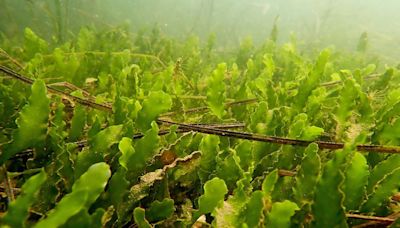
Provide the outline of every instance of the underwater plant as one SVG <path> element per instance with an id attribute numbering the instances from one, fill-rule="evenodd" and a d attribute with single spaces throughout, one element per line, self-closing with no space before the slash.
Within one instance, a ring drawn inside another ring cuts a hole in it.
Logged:
<path id="1" fill-rule="evenodd" d="M 382 67 L 376 59 L 368 56 L 364 37 L 360 42 L 357 53 L 344 53 L 326 48 L 316 55 L 302 54 L 294 39 L 282 45 L 276 44 L 278 33 L 276 20 L 270 38 L 257 47 L 249 37 L 238 48 L 220 53 L 215 46 L 215 36 L 211 35 L 205 44 L 192 35 L 182 42 L 166 36 L 157 28 L 132 35 L 122 27 L 101 31 L 85 27 L 78 34 L 49 42 L 26 27 L 23 44 L 2 36 L 0 62 L 0 104 L 1 224 L 11 227 L 129 227 L 182 227 L 186 226 L 247 227 L 337 227 L 398 224 L 400 173 L 399 121 L 400 93 L 398 86 L 400 74 L 396 67 Z"/>

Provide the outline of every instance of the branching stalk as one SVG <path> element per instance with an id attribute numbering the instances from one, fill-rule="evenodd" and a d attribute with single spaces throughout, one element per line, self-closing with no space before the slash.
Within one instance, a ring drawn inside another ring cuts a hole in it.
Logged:
<path id="1" fill-rule="evenodd" d="M 267 142 L 277 144 L 298 146 L 307 147 L 310 143 L 317 143 L 320 149 L 326 149 L 335 150 L 344 148 L 344 143 L 339 142 L 317 141 L 311 141 L 295 139 L 287 138 L 283 137 L 269 136 L 263 135 L 244 132 L 239 132 L 227 130 L 213 128 L 201 126 L 196 126 L 185 124 L 178 123 L 166 120 L 158 119 L 158 122 L 162 124 L 176 125 L 182 128 L 202 133 L 222 136 L 249 140 L 254 141 Z M 368 152 L 387 153 L 400 153 L 400 147 L 395 146 L 369 145 L 361 144 L 356 146 L 358 151 Z"/>
<path id="2" fill-rule="evenodd" d="M 68 98 L 75 102 L 79 103 L 79 104 L 106 111 L 111 112 L 112 112 L 112 106 L 107 104 L 102 104 L 91 101 L 87 99 L 80 98 L 76 96 L 71 95 L 59 89 L 46 85 L 47 88 L 50 93 L 57 94 Z M 20 74 L 4 66 L 0 66 L 0 72 L 4 72 L 3 73 L 23 82 L 27 84 L 33 84 L 34 80 Z"/>
<path id="3" fill-rule="evenodd" d="M 356 214 L 347 213 L 346 216 L 347 218 L 351 218 L 365 220 L 369 220 L 382 222 L 386 222 L 391 223 L 395 221 L 396 220 L 391 218 L 385 217 L 369 216 L 364 215 Z"/>
<path id="4" fill-rule="evenodd" d="M 217 129 L 213 127 L 203 126 L 198 126 L 187 124 L 178 123 L 166 120 L 158 119 L 158 122 L 170 125 L 176 125 L 183 129 L 190 131 L 194 131 L 202 133 L 249 140 L 273 143 L 277 144 L 299 146 L 305 147 L 312 143 L 317 143 L 320 149 L 326 149 L 335 150 L 344 148 L 344 143 L 339 142 L 317 141 L 311 141 L 303 140 L 272 136 L 268 136 L 244 132 L 239 132 L 221 129 Z M 61 90 L 51 87 L 47 85 L 48 90 L 53 93 L 68 97 L 72 100 L 83 105 L 102 110 L 112 112 L 112 106 L 108 104 L 101 104 L 85 99 L 80 98 L 69 94 Z M 361 144 L 356 146 L 358 151 L 384 153 L 400 153 L 400 147 L 396 146 L 370 145 Z M 0 66 L 0 71 L 10 76 L 28 84 L 33 84 L 33 80 L 18 73 L 4 66 Z M 226 103 L 227 106 L 252 103 L 257 101 L 257 98 L 249 99 Z M 185 113 L 195 112 L 208 109 L 208 107 L 201 107 L 197 108 L 186 110 Z M 163 114 L 163 116 L 173 115 L 175 112 Z"/>

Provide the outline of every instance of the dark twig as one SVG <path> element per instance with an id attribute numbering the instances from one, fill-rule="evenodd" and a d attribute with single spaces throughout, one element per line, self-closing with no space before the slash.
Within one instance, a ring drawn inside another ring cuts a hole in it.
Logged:
<path id="1" fill-rule="evenodd" d="M 103 56 L 109 55 L 116 56 L 124 55 L 128 55 L 133 58 L 138 58 L 151 59 L 156 60 L 163 68 L 167 67 L 167 65 L 158 57 L 154 55 L 149 54 L 137 53 L 123 52 L 125 51 L 115 52 L 111 52 L 93 51 L 87 51 L 83 52 L 66 52 L 62 54 L 67 56 L 74 55 L 78 55 L 83 56 L 88 54 L 92 55 Z M 43 55 L 44 58 L 48 58 L 54 56 L 50 54 L 48 55 Z"/>
<path id="2" fill-rule="evenodd" d="M 21 69 L 25 68 L 24 67 L 22 64 L 15 59 L 10 56 L 6 51 L 0 48 L 0 54 L 7 58 L 10 61 L 15 65 L 19 67 Z"/>
<path id="3" fill-rule="evenodd" d="M 7 196 L 11 202 L 15 200 L 15 197 L 13 189 L 10 178 L 9 178 L 7 169 L 5 165 L 4 164 L 1 168 L 2 176 L 4 183 L 4 189 L 6 190 Z"/>
<path id="4" fill-rule="evenodd" d="M 61 90 L 48 85 L 46 85 L 49 92 L 52 93 L 67 97 L 73 101 L 85 106 L 88 106 L 93 108 L 102 110 L 112 112 L 112 105 L 107 104 L 103 104 L 97 103 L 87 99 L 83 99 L 69 94 Z M 33 84 L 34 80 L 20 74 L 7 67 L 0 65 L 0 72 L 1 72 L 23 82 L 27 84 Z M 228 107 L 236 105 L 248 104 L 257 102 L 259 100 L 256 98 L 249 99 L 241 100 L 226 103 L 225 106 Z M 204 111 L 209 109 L 207 106 L 206 106 L 185 110 L 179 113 L 191 113 Z M 178 112 L 169 112 L 160 116 L 169 116 L 177 114 Z"/>
<path id="5" fill-rule="evenodd" d="M 227 124 L 190 124 L 188 125 L 195 126 L 204 126 L 212 128 L 222 129 L 241 128 L 245 127 L 246 126 L 242 123 L 229 123 Z M 160 130 L 158 133 L 159 136 L 165 135 L 171 132 L 168 129 L 166 130 Z M 178 128 L 176 131 L 178 133 L 182 133 L 190 131 L 190 130 L 179 127 Z M 135 134 L 132 138 L 134 139 L 138 139 L 144 137 L 144 134 L 142 133 L 137 133 L 139 134 Z"/>
<path id="6" fill-rule="evenodd" d="M 75 85 L 65 81 L 61 82 L 59 82 L 48 84 L 48 86 L 53 87 L 64 87 L 69 89 L 73 91 L 74 90 L 80 91 L 86 97 L 88 97 L 93 100 L 96 99 L 90 95 L 90 93 L 83 89 Z"/>
<path id="7" fill-rule="evenodd" d="M 71 95 L 59 89 L 46 85 L 47 89 L 51 93 L 57 94 L 68 98 L 77 103 L 94 108 L 110 112 L 112 112 L 112 106 L 107 104 L 101 104 L 85 99 Z M 34 80 L 20 74 L 4 66 L 0 66 L 0 71 L 7 75 L 8 75 L 23 82 L 27 84 L 33 84 Z"/>
<path id="8" fill-rule="evenodd" d="M 189 124 L 189 125 L 198 126 L 204 126 L 221 129 L 222 129 L 242 128 L 246 126 L 245 125 L 244 123 L 234 123 L 216 124 L 212 124 L 197 123 L 193 124 Z M 26 158 L 33 157 L 33 153 L 35 152 L 31 148 L 18 153 L 11 158 L 13 159 Z M 74 142 L 78 149 L 80 150 L 87 145 L 87 140 L 83 140 L 75 142 Z M 160 130 L 158 133 L 159 136 L 165 135 L 171 132 L 170 131 L 169 129 L 165 129 L 167 130 Z M 139 133 L 132 136 L 132 139 L 139 139 L 143 137 L 144 137 L 144 133 Z M 186 129 L 178 128 L 175 132 L 180 133 L 188 132 L 191 130 Z"/>
<path id="9" fill-rule="evenodd" d="M 268 142 L 278 144 L 300 146 L 306 147 L 311 143 L 317 143 L 320 149 L 330 149 L 334 150 L 343 148 L 345 143 L 322 141 L 314 141 L 300 140 L 281 137 L 269 136 L 262 135 L 243 132 L 238 132 L 202 126 L 196 126 L 158 119 L 159 124 L 160 123 L 177 125 L 183 129 L 186 129 L 190 131 L 196 131 L 201 133 L 212 134 L 216 135 L 264 142 Z M 71 95 L 60 90 L 47 86 L 49 91 L 65 96 L 83 105 L 111 112 L 113 111 L 111 105 L 101 104 L 77 97 Z M 367 152 L 392 153 L 400 153 L 400 147 L 394 146 L 372 145 L 357 145 L 357 150 Z M 0 71 L 28 84 L 32 84 L 33 80 L 18 73 L 6 67 L 0 65 Z M 256 98 L 255 98 L 227 103 L 226 106 L 251 103 L 256 102 Z M 201 110 L 208 109 L 207 107 L 200 107 L 198 108 L 186 110 L 186 112 L 193 112 Z M 163 116 L 172 115 L 172 113 L 167 113 Z"/>
<path id="10" fill-rule="evenodd" d="M 287 176 L 292 177 L 296 175 L 297 173 L 298 172 L 288 170 L 280 169 L 278 171 L 278 175 L 281 176 Z"/>
<path id="11" fill-rule="evenodd" d="M 370 220 L 384 222 L 390 222 L 390 223 L 395 221 L 394 219 L 385 217 L 369 216 L 357 214 L 346 213 L 346 217 L 348 218 L 352 218 L 366 220 Z"/>
<path id="12" fill-rule="evenodd" d="M 336 85 L 341 84 L 344 82 L 340 80 L 335 80 L 337 81 L 332 81 L 321 83 L 320 86 L 327 87 Z M 368 75 L 363 78 L 367 80 L 368 80 L 376 78 L 382 75 L 383 74 L 370 74 L 372 75 Z"/>
<path id="13" fill-rule="evenodd" d="M 159 123 L 171 125 L 177 125 L 182 128 L 202 133 L 217 135 L 227 137 L 237 138 L 255 141 L 266 142 L 278 144 L 287 145 L 300 146 L 305 147 L 312 143 L 318 144 L 319 148 L 324 149 L 330 149 L 332 150 L 341 149 L 344 147 L 344 143 L 337 142 L 317 141 L 312 141 L 293 139 L 281 137 L 263 135 L 244 132 L 239 132 L 227 130 L 211 128 L 209 127 L 188 125 L 160 119 L 157 119 Z M 357 145 L 356 147 L 358 151 L 368 152 L 391 153 L 400 153 L 400 147 L 393 146 L 371 145 Z"/>
<path id="14" fill-rule="evenodd" d="M 360 216 L 358 216 L 358 219 L 361 219 L 368 220 L 368 222 L 354 226 L 352 227 L 355 228 L 376 227 L 381 227 L 382 225 L 386 225 L 386 226 L 397 220 L 400 216 L 400 212 L 396 212 L 386 217 L 365 216 L 361 216 L 364 218 L 360 218 Z M 376 219 L 377 218 L 379 219 Z"/>
<path id="15" fill-rule="evenodd" d="M 21 188 L 11 188 L 13 192 L 17 195 L 20 194 L 21 190 Z M 0 192 L 6 192 L 7 193 L 8 192 L 7 187 L 1 186 L 0 184 Z"/>
<path id="16" fill-rule="evenodd" d="M 209 109 L 208 106 L 203 106 L 201 107 L 193 108 L 177 112 L 170 112 L 162 114 L 161 117 L 172 116 L 172 115 L 185 113 L 186 114 L 190 113 L 194 113 L 206 111 Z M 256 98 L 249 98 L 251 99 L 247 99 L 236 101 L 225 103 L 225 107 L 235 106 L 238 105 L 249 104 L 257 102 L 259 100 Z"/>

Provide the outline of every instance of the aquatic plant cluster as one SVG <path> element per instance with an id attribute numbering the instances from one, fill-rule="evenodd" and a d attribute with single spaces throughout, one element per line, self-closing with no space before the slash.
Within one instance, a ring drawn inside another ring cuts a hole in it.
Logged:
<path id="1" fill-rule="evenodd" d="M 277 27 L 261 46 L 255 48 L 250 39 L 244 39 L 239 47 L 228 50 L 215 47 L 215 36 L 211 35 L 205 43 L 193 35 L 181 42 L 164 36 L 156 26 L 152 31 L 133 35 L 123 28 L 99 31 L 85 27 L 68 41 L 53 43 L 42 38 L 26 27 L 23 44 L 5 38 L 1 38 L 0 79 L 0 103 L 1 223 L 10 227 L 129 227 L 184 227 L 194 225 L 198 227 L 334 227 L 390 225 L 395 227 L 399 224 L 400 146 L 400 88 L 400 73 L 396 67 L 384 66 L 366 52 L 367 34 L 363 34 L 355 53 L 342 53 L 332 49 L 303 53 L 299 50 L 295 39 L 282 45 L 276 45 Z"/>

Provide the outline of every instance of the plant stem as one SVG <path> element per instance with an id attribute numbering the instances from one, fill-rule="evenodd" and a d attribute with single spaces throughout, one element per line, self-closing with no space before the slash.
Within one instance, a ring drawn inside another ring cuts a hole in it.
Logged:
<path id="1" fill-rule="evenodd" d="M 200 107 L 184 110 L 180 112 L 170 112 L 162 114 L 161 117 L 171 116 L 180 113 L 178 114 L 184 113 L 186 114 L 191 113 L 195 113 L 205 111 L 209 109 L 208 106 L 203 106 L 201 107 Z M 238 105 L 249 104 L 257 102 L 259 100 L 256 98 L 249 98 L 251 99 L 247 99 L 225 103 L 225 107 L 228 107 Z"/>
<path id="2" fill-rule="evenodd" d="M 352 218 L 366 220 L 370 220 L 384 222 L 388 222 L 390 223 L 395 221 L 395 219 L 385 217 L 369 216 L 357 214 L 346 213 L 346 217 L 348 218 Z"/>
<path id="3" fill-rule="evenodd" d="M 158 119 L 158 122 L 162 124 L 176 125 L 182 128 L 202 133 L 222 136 L 249 140 L 254 141 L 266 142 L 278 144 L 287 145 L 300 146 L 305 147 L 312 143 L 317 143 L 320 149 L 326 149 L 335 150 L 344 148 L 344 143 L 339 142 L 317 141 L 311 141 L 295 139 L 280 137 L 263 135 L 244 132 L 239 132 L 227 130 L 213 128 L 201 126 L 196 126 L 185 124 L 178 123 L 166 120 Z M 361 144 L 356 146 L 356 150 L 366 152 L 389 153 L 400 153 L 400 147 L 395 146 L 369 145 Z"/>
<path id="4" fill-rule="evenodd" d="M 2 175 L 4 179 L 3 178 L 4 183 L 4 187 L 6 191 L 7 196 L 11 202 L 15 200 L 15 198 L 13 190 L 10 179 L 9 178 L 7 169 L 5 165 L 4 164 L 1 168 Z"/>

